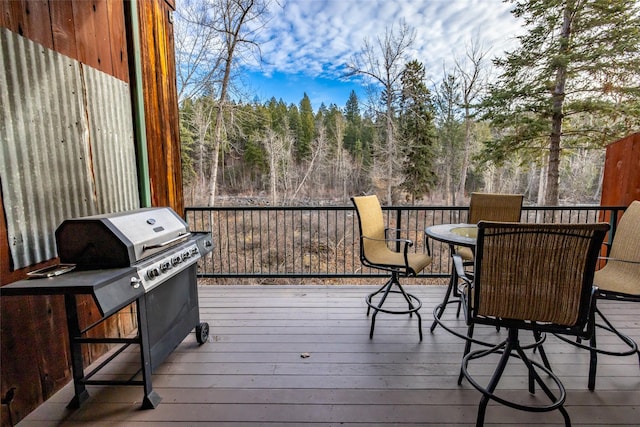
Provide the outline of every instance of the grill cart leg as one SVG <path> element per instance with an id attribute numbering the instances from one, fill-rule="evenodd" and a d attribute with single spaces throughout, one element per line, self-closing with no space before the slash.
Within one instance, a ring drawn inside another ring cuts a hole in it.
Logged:
<path id="1" fill-rule="evenodd" d="M 162 399 L 156 392 L 152 390 L 151 371 L 151 356 L 149 346 L 149 341 L 146 310 L 146 299 L 143 297 L 137 299 L 137 311 L 138 331 L 140 338 L 141 361 L 144 390 L 144 396 L 142 406 L 143 409 L 152 409 L 156 408 Z"/>
<path id="2" fill-rule="evenodd" d="M 81 404 L 89 398 L 89 394 L 83 381 L 84 377 L 84 371 L 81 346 L 77 339 L 81 338 L 81 331 L 78 318 L 77 309 L 76 296 L 72 294 L 65 294 L 65 308 L 67 320 L 67 324 L 71 355 L 72 371 L 74 386 L 74 396 L 67 406 L 70 410 L 79 408 Z"/>

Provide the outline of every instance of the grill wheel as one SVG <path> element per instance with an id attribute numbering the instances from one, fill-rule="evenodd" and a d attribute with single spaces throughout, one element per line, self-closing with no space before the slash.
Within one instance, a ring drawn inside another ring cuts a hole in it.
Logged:
<path id="1" fill-rule="evenodd" d="M 197 325 L 195 329 L 197 342 L 201 345 L 207 342 L 208 341 L 209 333 L 209 324 L 205 322 L 203 322 L 198 325 Z"/>

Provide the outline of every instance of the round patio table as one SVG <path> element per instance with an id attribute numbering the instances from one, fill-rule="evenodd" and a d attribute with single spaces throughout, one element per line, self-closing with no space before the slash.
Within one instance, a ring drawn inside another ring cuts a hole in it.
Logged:
<path id="1" fill-rule="evenodd" d="M 477 234 L 477 224 L 470 224 L 460 223 L 458 224 L 442 224 L 426 227 L 425 232 L 430 238 L 455 246 L 463 246 L 475 249 Z"/>

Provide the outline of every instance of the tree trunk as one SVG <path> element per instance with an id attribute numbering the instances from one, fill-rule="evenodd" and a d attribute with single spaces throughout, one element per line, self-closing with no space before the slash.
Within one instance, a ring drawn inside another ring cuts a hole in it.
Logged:
<path id="1" fill-rule="evenodd" d="M 394 172 L 393 166 L 395 158 L 395 153 L 393 129 L 393 122 L 391 102 L 389 98 L 391 97 L 389 89 L 388 87 L 388 96 L 386 118 L 386 133 L 387 165 L 387 206 L 393 206 L 392 191 Z"/>
<path id="2" fill-rule="evenodd" d="M 561 148 L 562 127 L 564 115 L 563 112 L 563 106 L 565 98 L 565 87 L 567 76 L 567 65 L 563 63 L 556 68 L 555 85 L 552 96 L 552 118 L 551 131 L 549 141 L 549 156 L 547 176 L 547 185 L 545 199 L 545 204 L 548 206 L 557 205 L 559 197 L 559 171 Z M 572 28 L 572 24 L 575 12 L 571 1 L 564 8 L 562 31 L 560 37 L 559 56 L 565 56 L 568 51 L 569 44 Z"/>
<path id="3" fill-rule="evenodd" d="M 226 52 L 224 71 L 220 92 L 218 108 L 214 132 L 215 137 L 211 171 L 211 182 L 209 190 L 209 198 L 208 205 L 213 207 L 215 200 L 219 158 L 222 142 L 222 133 L 224 121 L 224 108 L 227 97 L 228 88 L 237 44 L 248 41 L 242 39 L 240 33 L 252 7 L 254 6 L 254 0 L 248 0 L 245 5 L 243 2 L 234 3 L 227 1 L 224 5 L 225 10 L 224 15 L 224 29 L 223 34 Z"/>
<path id="4" fill-rule="evenodd" d="M 214 206 L 215 200 L 217 181 L 219 158 L 221 146 L 221 140 L 223 119 L 222 118 L 223 114 L 222 99 L 219 103 L 218 110 L 215 123 L 214 144 L 212 159 L 210 182 L 208 200 L 208 206 Z"/>
<path id="5" fill-rule="evenodd" d="M 472 121 L 470 115 L 469 109 L 465 105 L 465 130 L 464 145 L 463 156 L 460 174 L 460 180 L 458 186 L 458 199 L 463 200 L 465 191 L 467 174 L 469 166 L 469 159 L 471 147 L 471 129 Z"/>

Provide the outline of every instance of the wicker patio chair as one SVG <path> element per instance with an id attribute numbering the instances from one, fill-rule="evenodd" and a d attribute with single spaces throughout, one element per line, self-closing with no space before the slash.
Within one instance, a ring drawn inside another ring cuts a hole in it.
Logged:
<path id="1" fill-rule="evenodd" d="M 548 224 L 492 223 L 480 221 L 478 231 L 473 277 L 466 276 L 460 255 L 454 255 L 455 265 L 464 283 L 461 294 L 467 323 L 470 327 L 475 323 L 507 328 L 507 338 L 495 347 L 468 352 L 463 357 L 460 381 L 464 376 L 482 395 L 477 416 L 477 425 L 483 425 L 487 405 L 490 399 L 518 410 L 542 412 L 558 409 L 562 414 L 566 425 L 570 425 L 569 415 L 563 406 L 566 396 L 562 382 L 549 368 L 529 358 L 519 340 L 519 330 L 532 330 L 538 333 L 548 332 L 590 339 L 594 327 L 593 318 L 596 300 L 593 278 L 599 252 L 608 224 Z M 547 405 L 530 406 L 498 395 L 494 392 L 511 356 L 522 361 L 529 374 L 529 393 L 534 393 L 536 382 L 551 402 Z M 469 362 L 495 353 L 502 354 L 492 377 L 486 386 L 479 384 L 469 372 Z M 542 380 L 539 370 L 548 376 L 557 389 L 558 395 Z"/>
<path id="2" fill-rule="evenodd" d="M 521 212 L 523 200 L 523 194 L 517 194 L 479 193 L 474 191 L 471 195 L 467 219 L 467 223 L 472 224 L 476 224 L 480 221 L 519 222 L 521 218 Z M 430 328 L 431 333 L 434 331 L 448 304 L 453 303 L 458 303 L 456 317 L 458 317 L 460 312 L 460 305 L 459 294 L 457 290 L 458 277 L 455 269 L 452 269 L 451 277 L 444 297 L 442 303 L 437 306 L 434 311 L 434 320 Z M 465 266 L 473 266 L 473 248 L 456 246 L 451 245 L 450 248 L 451 255 L 458 254 L 463 260 Z M 449 299 L 453 295 L 456 299 Z"/>
<path id="3" fill-rule="evenodd" d="M 399 281 L 399 277 L 415 276 L 431 263 L 430 254 L 409 252 L 409 248 L 413 246 L 413 241 L 409 239 L 394 237 L 403 230 L 386 228 L 384 224 L 382 209 L 376 195 L 355 197 L 351 199 L 356 208 L 360 231 L 360 260 L 364 266 L 391 272 L 391 277 L 382 287 L 367 296 L 365 300 L 368 306 L 367 316 L 373 308 L 370 332 L 370 338 L 373 337 L 376 315 L 380 312 L 392 314 L 416 314 L 418 321 L 418 325 L 420 340 L 422 339 L 421 317 L 419 311 L 422 305 L 421 301 L 415 296 L 405 291 Z M 382 307 L 390 294 L 401 294 L 408 306 L 406 310 L 401 309 Z M 389 249 L 391 244 L 400 246 L 400 251 Z M 380 294 L 380 298 L 375 298 Z"/>
<path id="4" fill-rule="evenodd" d="M 618 223 L 608 256 L 603 257 L 606 261 L 606 265 L 595 273 L 594 283 L 597 287 L 597 298 L 601 299 L 625 302 L 640 302 L 640 201 L 634 201 L 627 209 Z M 588 385 L 589 390 L 594 390 L 597 370 L 597 353 L 616 356 L 626 356 L 637 354 L 640 362 L 640 352 L 637 344 L 633 339 L 619 331 L 603 313 L 600 309 L 596 308 L 596 330 L 605 330 L 617 336 L 626 346 L 625 350 L 617 351 L 609 348 L 605 345 L 599 346 L 596 341 L 596 332 L 592 336 L 588 345 L 581 344 L 580 340 L 571 343 L 591 351 Z"/>

